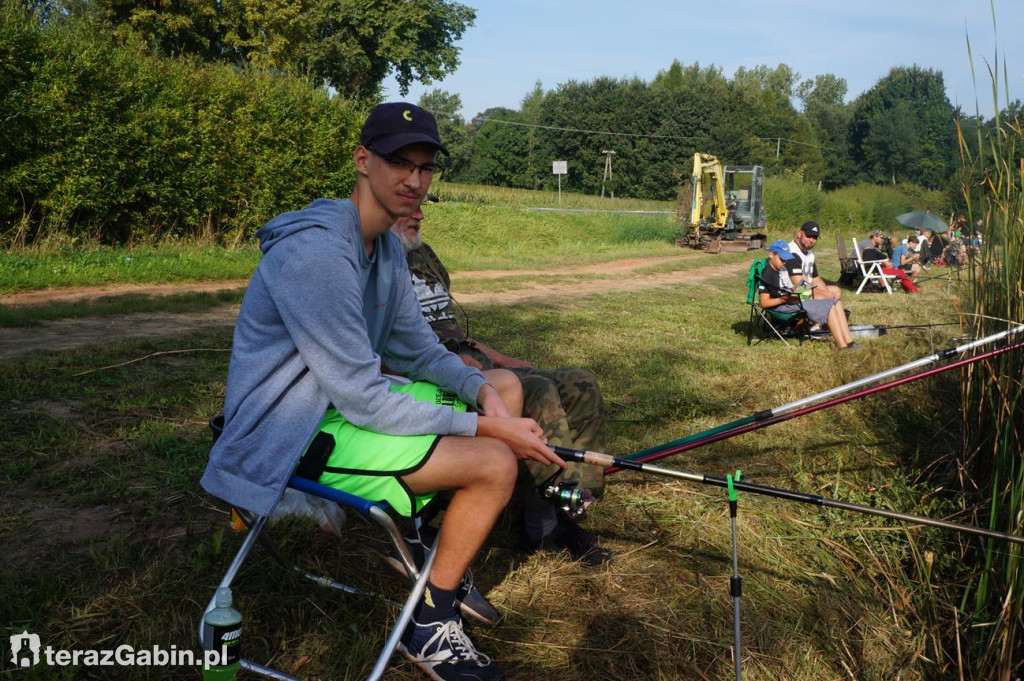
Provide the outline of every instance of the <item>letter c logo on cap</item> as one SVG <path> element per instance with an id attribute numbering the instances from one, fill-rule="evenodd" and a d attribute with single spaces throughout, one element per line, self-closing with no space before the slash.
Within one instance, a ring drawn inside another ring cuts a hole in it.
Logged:
<path id="1" fill-rule="evenodd" d="M 412 121 L 411 110 L 404 110 L 402 114 L 403 118 L 407 121 L 411 122 Z"/>

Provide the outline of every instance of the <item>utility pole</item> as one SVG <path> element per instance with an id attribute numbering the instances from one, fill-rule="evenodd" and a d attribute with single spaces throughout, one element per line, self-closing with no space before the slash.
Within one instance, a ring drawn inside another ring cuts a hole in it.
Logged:
<path id="1" fill-rule="evenodd" d="M 605 155 L 605 164 L 601 195 L 602 199 L 605 195 L 605 182 L 610 182 L 612 179 L 612 157 L 616 152 L 612 150 L 603 150 L 601 153 Z M 614 198 L 614 192 L 611 190 L 611 198 Z"/>

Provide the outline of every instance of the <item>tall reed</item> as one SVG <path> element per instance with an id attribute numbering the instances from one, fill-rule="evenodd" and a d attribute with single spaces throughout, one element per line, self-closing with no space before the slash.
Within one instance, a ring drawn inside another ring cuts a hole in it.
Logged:
<path id="1" fill-rule="evenodd" d="M 1000 85 L 998 50 L 989 70 L 996 119 L 978 129 L 975 140 L 968 140 L 958 126 L 963 167 L 961 188 L 971 223 L 980 218 L 983 222 L 984 245 L 969 265 L 969 288 L 964 304 L 969 326 L 979 335 L 1007 328 L 1009 324 L 1024 322 L 1024 131 L 1019 109 L 1014 115 L 1007 103 L 999 113 Z M 989 527 L 1019 534 L 1024 516 L 1024 462 L 1021 455 L 1024 444 L 1024 352 L 1008 353 L 965 371 L 962 385 L 965 470 L 979 497 L 979 506 L 986 507 Z M 1024 566 L 1019 545 L 989 543 L 977 556 L 977 566 L 962 603 L 972 613 L 963 633 L 968 643 L 960 660 L 962 678 L 1007 680 L 1018 677 L 1024 669 Z M 1006 92 L 1006 69 L 1003 65 L 1002 92 Z"/>

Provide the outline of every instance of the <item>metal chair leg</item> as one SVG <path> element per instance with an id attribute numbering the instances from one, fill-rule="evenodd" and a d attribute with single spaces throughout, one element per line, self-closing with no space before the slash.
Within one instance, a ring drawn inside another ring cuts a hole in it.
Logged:
<path id="1" fill-rule="evenodd" d="M 382 677 L 387 668 L 389 660 L 397 648 L 401 637 L 412 618 L 413 611 L 422 595 L 430 575 L 433 564 L 437 554 L 437 538 L 425 562 L 422 570 L 419 574 L 394 627 L 386 642 L 384 647 L 367 681 L 376 681 Z"/>
<path id="2" fill-rule="evenodd" d="M 404 603 L 398 619 L 387 640 L 368 679 L 374 681 L 382 677 L 406 627 L 411 619 L 413 610 L 422 596 L 436 555 L 436 550 L 430 551 L 422 570 L 418 569 L 403 536 L 392 518 L 379 506 L 370 506 L 367 516 L 384 529 L 396 549 L 407 574 L 415 582 Z M 263 546 L 275 561 L 319 585 L 358 595 L 375 597 L 397 607 L 400 603 L 378 594 L 340 583 L 331 578 L 315 574 L 305 570 L 286 557 L 270 536 L 263 532 L 268 516 L 257 516 L 236 508 L 238 514 L 249 529 L 246 536 L 217 587 L 231 587 L 241 567 L 257 542 Z M 250 672 L 277 681 L 302 681 L 296 677 L 247 659 L 240 659 L 240 666 Z M 203 621 L 207 613 L 215 607 L 215 595 L 210 600 L 200 619 L 198 630 L 198 637 L 201 647 L 205 645 Z"/>

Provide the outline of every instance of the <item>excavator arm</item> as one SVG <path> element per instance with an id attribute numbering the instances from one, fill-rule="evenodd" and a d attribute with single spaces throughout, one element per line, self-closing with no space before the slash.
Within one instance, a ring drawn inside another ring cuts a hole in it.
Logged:
<path id="1" fill-rule="evenodd" d="M 694 153 L 691 180 L 691 198 L 688 219 L 684 225 L 682 238 L 677 241 L 677 245 L 698 248 L 711 252 L 719 252 L 723 250 L 744 250 L 761 247 L 766 239 L 764 234 L 740 231 L 749 224 L 759 227 L 760 220 L 742 219 L 736 204 L 740 194 L 760 212 L 762 183 L 760 166 L 749 166 L 725 168 L 714 155 Z M 748 188 L 736 190 L 732 187 L 739 175 L 751 178 Z M 731 174 L 729 178 L 732 203 L 728 203 L 726 195 L 727 171 Z"/>
<path id="2" fill-rule="evenodd" d="M 690 228 L 694 230 L 714 231 L 724 229 L 727 223 L 728 215 L 723 184 L 724 176 L 722 165 L 715 156 L 699 153 L 694 154 L 692 182 L 693 195 L 690 220 Z"/>

